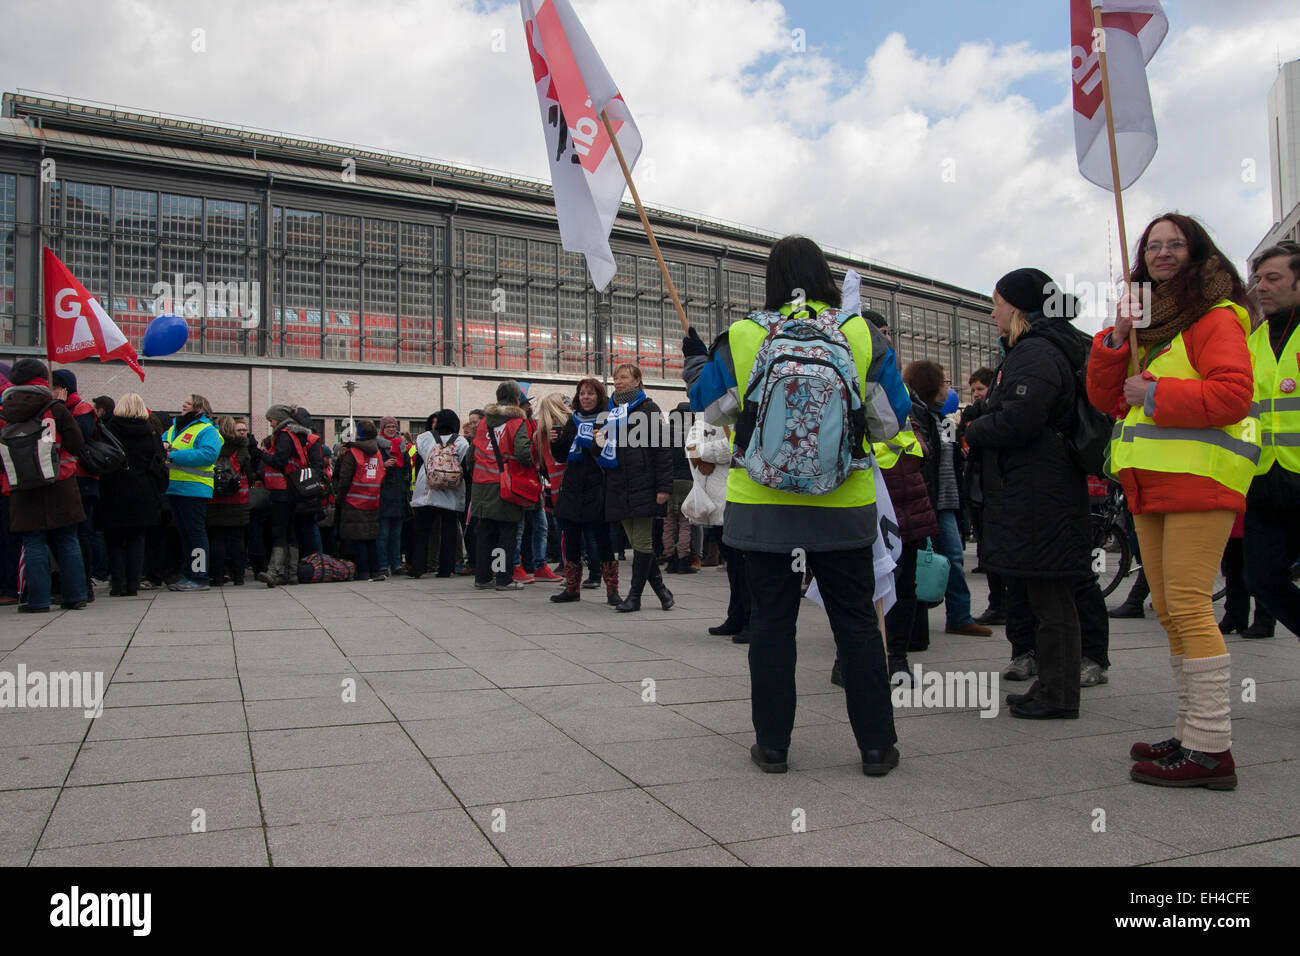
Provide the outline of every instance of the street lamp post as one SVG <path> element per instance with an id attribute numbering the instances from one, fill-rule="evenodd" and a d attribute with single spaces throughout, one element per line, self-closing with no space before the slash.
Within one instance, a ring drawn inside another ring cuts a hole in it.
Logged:
<path id="1" fill-rule="evenodd" d="M 348 395 L 348 413 L 349 429 L 355 437 L 355 421 L 353 415 L 353 395 L 357 387 L 357 382 L 350 380 L 346 380 L 343 385 Z"/>

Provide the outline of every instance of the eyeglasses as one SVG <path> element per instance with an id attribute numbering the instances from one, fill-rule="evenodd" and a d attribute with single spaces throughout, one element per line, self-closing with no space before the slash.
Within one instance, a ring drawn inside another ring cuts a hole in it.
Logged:
<path id="1" fill-rule="evenodd" d="M 1179 240 L 1174 240 L 1167 243 L 1157 242 L 1148 243 L 1146 250 L 1148 254 L 1158 254 L 1163 250 L 1167 248 L 1171 253 L 1176 253 L 1187 248 L 1189 244 L 1185 241 Z"/>

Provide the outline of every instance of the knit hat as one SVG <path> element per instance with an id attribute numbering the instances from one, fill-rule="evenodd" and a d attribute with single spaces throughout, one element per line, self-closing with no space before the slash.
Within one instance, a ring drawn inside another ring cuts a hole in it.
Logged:
<path id="1" fill-rule="evenodd" d="M 398 422 L 396 418 L 387 414 L 381 418 L 379 427 L 381 431 L 390 424 L 397 426 Z"/>
<path id="2" fill-rule="evenodd" d="M 13 363 L 9 376 L 12 385 L 23 385 L 34 379 L 48 380 L 48 373 L 45 365 L 38 360 L 29 358 L 22 358 Z"/>
<path id="3" fill-rule="evenodd" d="M 1028 314 L 1045 311 L 1047 303 L 1052 299 L 1062 294 L 1059 288 L 1050 276 L 1038 269 L 1022 268 L 1013 271 L 1003 276 L 995 285 L 995 290 L 1009 304 Z"/>
<path id="4" fill-rule="evenodd" d="M 280 404 L 270 406 L 267 411 L 265 417 L 270 421 L 280 422 L 285 420 L 292 419 L 294 409 L 288 405 Z"/>
<path id="5" fill-rule="evenodd" d="M 64 388 L 70 393 L 76 393 L 77 389 L 77 380 L 75 374 L 68 370 L 64 369 L 60 369 L 53 372 L 50 379 L 52 386 L 58 388 Z"/>
<path id="6" fill-rule="evenodd" d="M 888 323 L 884 316 L 873 310 L 868 309 L 861 312 L 862 317 L 879 329 L 883 330 L 887 328 Z"/>

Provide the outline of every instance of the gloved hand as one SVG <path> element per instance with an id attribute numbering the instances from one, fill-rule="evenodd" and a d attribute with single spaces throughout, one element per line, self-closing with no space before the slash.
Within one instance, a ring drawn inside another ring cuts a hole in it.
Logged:
<path id="1" fill-rule="evenodd" d="M 688 329 L 687 335 L 682 341 L 682 350 L 684 356 L 690 356 L 694 355 L 703 356 L 708 356 L 708 348 L 698 335 L 698 334 L 693 326 Z"/>

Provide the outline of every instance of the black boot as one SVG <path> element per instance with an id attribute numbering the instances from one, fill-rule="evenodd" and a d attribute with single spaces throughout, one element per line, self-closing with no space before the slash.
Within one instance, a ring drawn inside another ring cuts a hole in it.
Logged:
<path id="1" fill-rule="evenodd" d="M 1274 636 L 1275 628 L 1275 618 L 1256 601 L 1254 623 L 1247 628 L 1241 631 L 1241 636 L 1245 638 L 1270 638 Z"/>
<path id="2" fill-rule="evenodd" d="M 615 609 L 620 612 L 635 612 L 640 610 L 641 596 L 652 565 L 658 571 L 656 558 L 654 554 L 634 551 L 632 563 L 632 578 L 626 598 Z"/>
<path id="3" fill-rule="evenodd" d="M 551 602 L 562 603 L 577 601 L 581 599 L 582 564 L 578 562 L 568 562 L 563 567 L 565 586 L 564 590 L 559 593 L 550 597 Z"/>
<path id="4" fill-rule="evenodd" d="M 1140 569 L 1138 577 L 1124 602 L 1108 612 L 1109 617 L 1119 619 L 1127 618 L 1138 619 L 1145 617 L 1144 604 L 1150 593 L 1149 585 L 1145 576 L 1144 569 Z"/>
<path id="5" fill-rule="evenodd" d="M 679 573 L 679 560 L 675 553 L 670 557 L 668 559 L 666 565 L 663 569 L 664 573 L 675 574 Z"/>
<path id="6" fill-rule="evenodd" d="M 661 602 L 662 609 L 666 611 L 674 606 L 674 596 L 664 583 L 658 564 L 651 566 L 648 583 Z"/>

